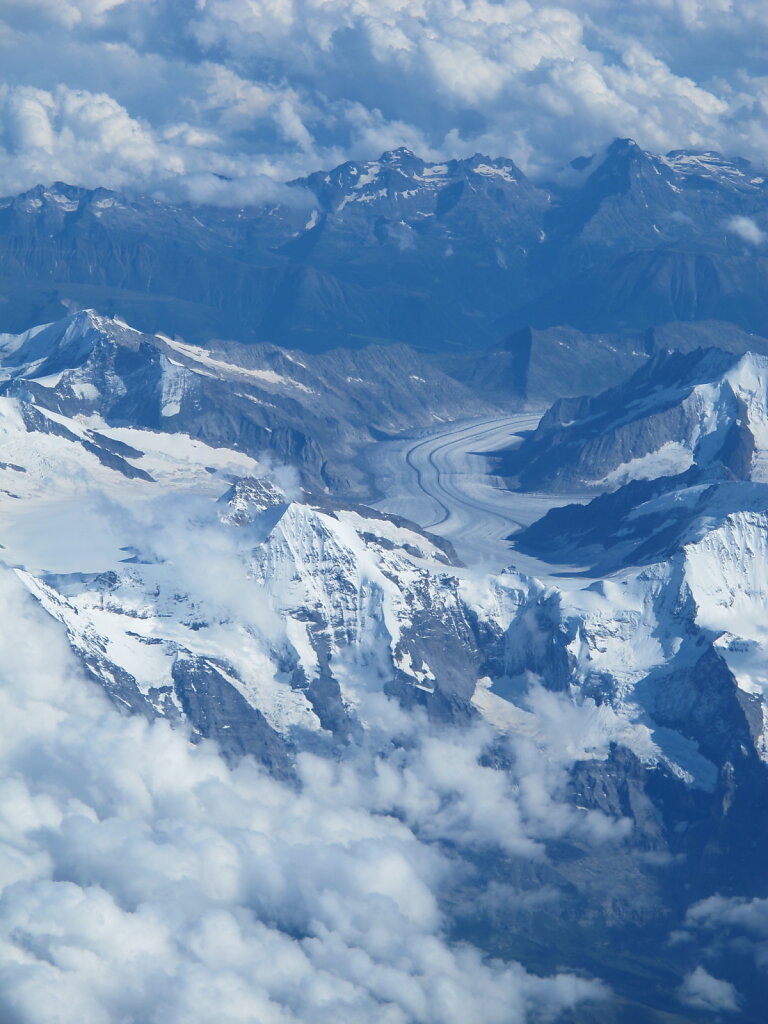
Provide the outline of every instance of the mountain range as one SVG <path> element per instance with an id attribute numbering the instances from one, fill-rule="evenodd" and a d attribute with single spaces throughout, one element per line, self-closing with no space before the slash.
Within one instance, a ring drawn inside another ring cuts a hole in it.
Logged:
<path id="1" fill-rule="evenodd" d="M 609 332 L 620 337 L 629 362 L 646 331 L 672 322 L 723 321 L 763 338 L 768 332 L 766 293 L 766 178 L 745 161 L 708 153 L 676 151 L 660 157 L 644 151 L 630 140 L 616 140 L 601 156 L 577 160 L 554 182 L 531 182 L 512 161 L 481 156 L 430 164 L 404 148 L 386 152 L 376 161 L 352 162 L 290 182 L 289 201 L 236 210 L 178 205 L 57 183 L 0 201 L 0 330 L 17 332 L 84 306 L 120 316 L 144 332 L 180 335 L 195 345 L 217 338 L 311 350 L 396 342 L 447 355 L 504 345 L 515 332 L 566 326 L 588 334 Z"/>
<path id="2" fill-rule="evenodd" d="M 375 506 L 376 464 L 368 454 L 409 429 L 414 439 L 449 436 L 456 418 L 481 426 L 503 417 L 499 410 L 397 346 L 313 355 L 266 346 L 196 346 L 87 311 L 3 339 L 0 393 L 4 562 L 62 631 L 83 670 L 124 714 L 184 729 L 194 742 L 215 741 L 233 766 L 250 754 L 279 782 L 295 787 L 303 757 L 359 767 L 372 750 L 382 771 L 399 762 L 403 729 L 392 706 L 427 737 L 480 736 L 483 786 L 514 786 L 483 820 L 479 793 L 463 806 L 450 788 L 418 827 L 422 840 L 449 852 L 459 866 L 440 896 L 452 938 L 545 975 L 563 966 L 611 986 L 612 999 L 571 1011 L 573 1021 L 700 1021 L 710 1012 L 684 996 L 697 965 L 738 992 L 739 1020 L 760 1020 L 760 966 L 745 935 L 714 946 L 695 922 L 714 899 L 760 911 L 768 814 L 763 610 L 768 599 L 768 492 L 762 469 L 768 442 L 768 363 L 765 356 L 710 349 L 655 354 L 623 383 L 592 398 L 556 401 L 535 429 L 517 435 L 485 461 L 507 480 L 509 502 L 550 494 L 557 506 L 512 536 L 503 571 L 463 563 L 445 538 L 446 522 L 424 527 L 354 499 L 354 488 L 367 480 Z M 403 458 L 402 481 L 416 490 L 425 482 Z M 387 813 L 410 815 L 404 794 Z M 498 514 L 478 504 L 476 516 Z"/>
<path id="3" fill-rule="evenodd" d="M 7 721 L 0 868 L 0 945 L 15 970 L 60 972 L 60 1020 L 71 1019 L 66 982 L 113 940 L 86 935 L 67 945 L 48 909 L 70 899 L 60 920 L 91 922 L 77 908 L 99 899 L 98 922 L 128 915 L 127 963 L 142 949 L 173 948 L 182 990 L 242 993 L 243 1019 L 253 1017 L 251 936 L 271 937 L 264 1020 L 500 1024 L 699 1024 L 714 1020 L 763 1021 L 768 928 L 768 627 L 768 327 L 766 178 L 746 161 L 703 152 L 649 153 L 618 139 L 599 155 L 578 159 L 552 181 L 530 181 L 510 159 L 482 157 L 431 163 L 402 148 L 286 183 L 282 201 L 241 209 L 176 205 L 127 194 L 50 183 L 0 202 L 0 619 L 14 698 L 0 690 Z M 103 979 L 85 984 L 102 1019 L 157 1020 L 147 965 L 102 1006 Z M 0 990 L 0 1018 L 22 1019 Z M 147 927 L 163 920 L 162 943 Z"/>

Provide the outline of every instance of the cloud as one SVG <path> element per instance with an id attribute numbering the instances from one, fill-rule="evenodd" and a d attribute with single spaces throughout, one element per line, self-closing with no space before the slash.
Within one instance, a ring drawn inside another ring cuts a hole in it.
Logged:
<path id="1" fill-rule="evenodd" d="M 736 1012 L 740 1009 L 736 990 L 731 983 L 716 978 L 710 974 L 702 967 L 698 966 L 689 974 L 685 978 L 678 994 L 681 1001 L 688 1005 L 701 1009 L 713 1012 L 723 1011 L 730 1012 Z"/>
<path id="2" fill-rule="evenodd" d="M 17 18 L 23 21 L 30 17 L 49 19 L 53 22 L 68 28 L 84 25 L 103 24 L 108 15 L 119 8 L 140 3 L 142 0 L 8 0 L 6 17 Z M 144 4 L 151 0 L 143 0 Z"/>
<path id="3" fill-rule="evenodd" d="M 0 192 L 31 186 L 48 170 L 77 183 L 133 186 L 157 194 L 239 204 L 264 194 L 267 180 L 279 181 L 351 158 L 371 158 L 382 147 L 406 144 L 430 157 L 463 156 L 481 150 L 514 157 L 532 173 L 551 172 L 578 154 L 599 151 L 613 136 L 631 136 L 648 149 L 718 148 L 763 162 L 768 158 L 768 87 L 758 43 L 767 24 L 764 4 L 685 0 L 640 2 L 512 0 L 212 0 L 197 4 L 136 0 L 32 0 L 4 5 L 0 55 L 7 79 L 5 153 L 0 155 Z"/>
<path id="4" fill-rule="evenodd" d="M 768 898 L 728 897 L 714 895 L 693 905 L 686 914 L 686 926 L 705 935 L 715 951 L 724 947 L 747 952 L 754 960 L 759 970 L 768 971 Z"/>
<path id="5" fill-rule="evenodd" d="M 154 192 L 170 199 L 186 198 L 200 202 L 240 203 L 275 200 L 286 196 L 278 182 L 252 165 L 249 177 L 243 164 L 226 156 L 221 140 L 214 133 L 183 123 L 161 133 L 145 121 L 131 116 L 126 109 L 105 93 L 98 94 L 59 86 L 53 92 L 26 86 L 12 88 L 0 86 L 0 181 L 6 194 L 23 190 L 35 182 L 49 184 L 57 179 L 82 185 Z"/>
<path id="6" fill-rule="evenodd" d="M 547 978 L 530 975 L 519 966 L 486 960 L 475 948 L 447 942 L 440 893 L 455 867 L 439 845 L 418 833 L 429 821 L 438 837 L 467 826 L 478 837 L 506 842 L 505 824 L 489 820 L 490 800 L 511 800 L 493 773 L 476 762 L 477 740 L 465 751 L 431 737 L 420 752 L 415 744 L 401 765 L 374 758 L 367 769 L 373 787 L 349 768 L 306 755 L 298 764 L 303 785 L 298 790 L 279 784 L 247 759 L 231 770 L 206 741 L 194 747 L 165 723 L 120 715 L 82 675 L 58 627 L 23 593 L 10 570 L 0 574 L 0 818 L 0 1017 L 11 1024 L 83 1020 L 100 1024 L 125 1018 L 167 1024 L 259 1021 L 269 1024 L 348 1021 L 451 1024 L 471 1019 L 491 1024 L 553 1019 L 577 1002 L 606 996 L 600 984 L 564 973 Z M 408 721 L 414 737 L 425 727 L 384 702 L 378 719 L 382 726 Z M 432 807 L 457 802 L 457 807 L 434 817 Z"/>
<path id="7" fill-rule="evenodd" d="M 766 235 L 764 231 L 760 229 L 752 218 L 745 216 L 735 216 L 728 221 L 726 226 L 728 230 L 750 244 L 756 246 L 760 245 L 766 240 Z"/>

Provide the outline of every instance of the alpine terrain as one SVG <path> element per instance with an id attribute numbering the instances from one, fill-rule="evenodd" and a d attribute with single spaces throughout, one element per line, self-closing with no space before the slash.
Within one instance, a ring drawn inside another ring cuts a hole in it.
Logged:
<path id="1" fill-rule="evenodd" d="M 3 652 L 0 848 L 0 1019 L 4 1022 L 270 1022 L 417 1024 L 688 1024 L 718 1020 L 764 1022 L 768 936 L 768 394 L 767 183 L 757 167 L 710 152 L 649 153 L 625 138 L 549 180 L 530 181 L 511 160 L 482 156 L 431 163 L 402 148 L 288 182 L 281 201 L 240 209 L 171 203 L 104 189 L 45 184 L 0 202 L 0 630 Z"/>

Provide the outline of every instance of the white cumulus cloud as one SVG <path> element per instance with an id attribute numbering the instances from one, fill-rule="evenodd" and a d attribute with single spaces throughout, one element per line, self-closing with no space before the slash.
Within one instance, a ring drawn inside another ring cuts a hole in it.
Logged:
<path id="1" fill-rule="evenodd" d="M 745 952 L 753 957 L 757 967 L 763 971 L 768 971 L 768 898 L 727 897 L 715 895 L 694 904 L 688 911 L 686 917 L 686 927 L 703 933 L 716 948 L 721 945 Z"/>
<path id="2" fill-rule="evenodd" d="M 679 996 L 684 1003 L 697 1008 L 714 1012 L 722 1011 L 737 1012 L 740 1007 L 736 990 L 731 983 L 717 978 L 708 973 L 703 967 L 698 966 L 689 974 L 685 978 L 679 992 Z"/>
<path id="3" fill-rule="evenodd" d="M 766 240 L 766 234 L 755 222 L 752 218 L 745 216 L 735 216 L 728 221 L 727 226 L 728 230 L 750 244 L 756 246 L 760 245 Z"/>
<path id="4" fill-rule="evenodd" d="M 48 184 L 56 179 L 93 188 L 104 187 L 152 192 L 173 199 L 189 199 L 196 201 L 242 203 L 272 199 L 282 195 L 280 185 L 255 161 L 233 160 L 217 133 L 188 124 L 176 124 L 162 132 L 143 119 L 135 118 L 110 95 L 60 87 L 50 91 L 28 86 L 0 86 L 0 185 L 5 194 L 21 191 L 36 183 Z"/>
<path id="5" fill-rule="evenodd" d="M 374 762 L 368 782 L 357 772 L 306 755 L 299 761 L 300 788 L 279 784 L 247 759 L 231 770 L 208 742 L 195 747 L 165 723 L 120 715 L 81 674 L 60 630 L 22 591 L 11 570 L 0 572 L 0 823 L 0 1018 L 15 1024 L 111 1024 L 118 1019 L 167 1024 L 335 1022 L 461 1024 L 469 1019 L 490 1024 L 554 1020 L 566 1007 L 607 994 L 600 984 L 562 972 L 549 978 L 530 975 L 519 966 L 486 960 L 476 949 L 446 940 L 439 893 L 453 866 L 439 846 L 420 834 L 426 823 L 446 838 L 466 831 L 502 842 L 523 843 L 520 822 L 500 822 L 499 801 L 514 806 L 500 775 L 477 764 L 472 748 L 441 747 L 437 738 L 412 748 L 401 763 Z"/>

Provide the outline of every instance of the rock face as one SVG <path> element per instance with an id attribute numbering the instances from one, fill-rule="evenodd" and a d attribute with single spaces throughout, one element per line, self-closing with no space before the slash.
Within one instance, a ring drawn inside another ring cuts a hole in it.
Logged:
<path id="1" fill-rule="evenodd" d="M 292 183 L 296 202 L 235 211 L 168 205 L 100 190 L 86 191 L 58 183 L 0 202 L 0 330 L 19 331 L 34 323 L 59 319 L 69 308 L 91 307 L 126 318 L 147 333 L 180 334 L 196 345 L 218 336 L 310 350 L 395 341 L 438 353 L 498 346 L 517 331 L 567 325 L 580 331 L 635 335 L 671 321 L 726 321 L 764 337 L 768 331 L 765 254 L 753 242 L 766 227 L 766 179 L 744 160 L 728 160 L 714 153 L 677 152 L 655 157 L 628 140 L 616 140 L 601 158 L 577 162 L 580 169 L 556 183 L 533 183 L 509 160 L 479 156 L 435 165 L 404 149 L 386 152 L 377 161 L 351 162 Z M 591 366 L 603 366 L 599 344 Z"/>
<path id="2" fill-rule="evenodd" d="M 504 407 L 516 409 L 526 402 L 536 407 L 561 397 L 595 394 L 627 378 L 653 354 L 655 342 L 651 332 L 641 334 L 583 333 L 571 327 L 555 327 L 541 330 L 526 328 L 512 333 L 500 343 L 482 351 L 441 354 L 432 358 L 436 363 L 479 395 Z M 686 336 L 684 327 L 676 341 L 678 346 L 684 344 Z"/>

